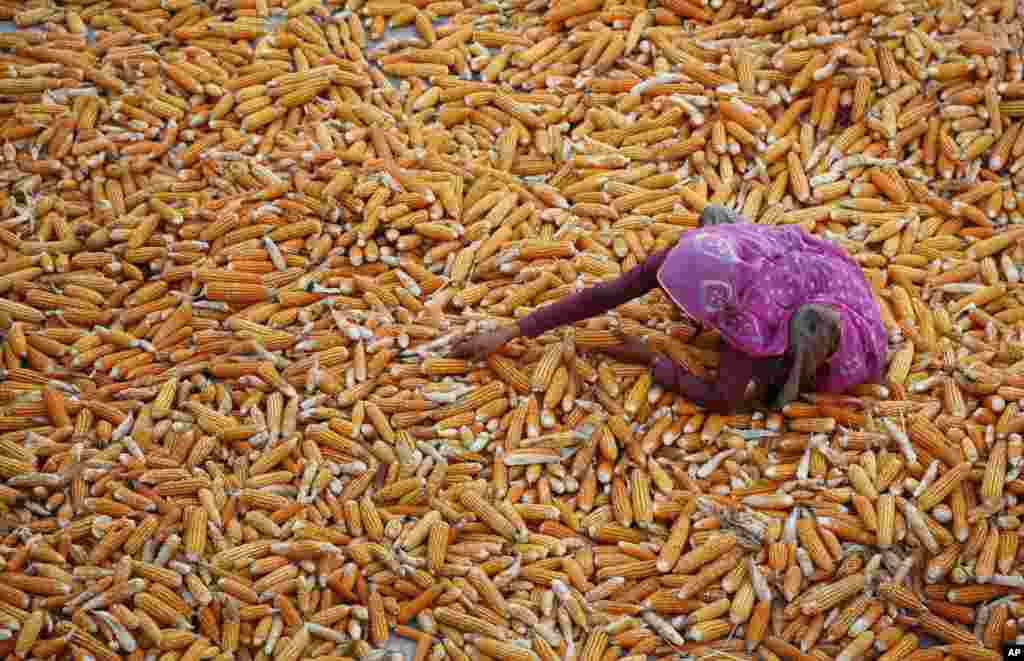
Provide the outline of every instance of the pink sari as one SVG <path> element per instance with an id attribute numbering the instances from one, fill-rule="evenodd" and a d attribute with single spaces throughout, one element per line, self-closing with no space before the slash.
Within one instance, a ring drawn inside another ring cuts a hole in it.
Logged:
<path id="1" fill-rule="evenodd" d="M 842 320 L 840 346 L 818 378 L 818 390 L 838 393 L 858 384 L 880 380 L 887 356 L 887 339 L 878 304 L 860 268 L 842 249 L 828 241 L 809 235 L 797 226 L 766 226 L 750 224 L 730 224 L 696 230 L 684 235 L 668 255 L 658 273 L 658 281 L 676 304 L 695 320 L 719 330 L 724 341 L 745 354 L 759 358 L 783 355 L 787 351 L 790 318 L 802 304 L 830 305 L 840 312 Z"/>

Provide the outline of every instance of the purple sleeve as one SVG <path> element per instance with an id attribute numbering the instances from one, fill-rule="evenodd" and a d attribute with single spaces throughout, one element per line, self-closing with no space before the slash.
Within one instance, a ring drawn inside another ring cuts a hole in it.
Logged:
<path id="1" fill-rule="evenodd" d="M 558 301 L 544 306 L 519 320 L 519 327 L 522 334 L 527 337 L 536 337 L 554 328 L 573 324 L 604 313 L 624 303 L 641 296 L 658 287 L 657 273 L 667 254 L 667 250 L 650 255 L 645 261 L 614 280 L 596 285 L 565 297 Z"/>
<path id="2" fill-rule="evenodd" d="M 751 358 L 727 345 L 722 348 L 717 382 L 707 382 L 692 375 L 683 367 L 664 355 L 655 361 L 654 374 L 656 382 L 668 389 L 704 406 L 714 412 L 723 413 L 732 411 L 742 402 L 749 384 L 754 374 L 754 362 Z"/>

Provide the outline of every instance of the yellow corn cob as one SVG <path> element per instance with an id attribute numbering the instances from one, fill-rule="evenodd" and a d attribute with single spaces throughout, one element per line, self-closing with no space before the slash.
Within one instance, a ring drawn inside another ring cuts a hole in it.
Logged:
<path id="1" fill-rule="evenodd" d="M 473 633 L 483 636 L 489 636 L 495 638 L 502 638 L 505 634 L 501 627 L 482 619 L 446 607 L 433 610 L 434 616 L 440 624 L 452 627 L 458 631 L 465 633 Z"/>
<path id="2" fill-rule="evenodd" d="M 915 612 L 919 612 L 927 609 L 924 603 L 905 586 L 892 583 L 886 583 L 880 586 L 879 591 L 880 596 L 885 600 L 893 603 L 902 608 L 905 608 Z"/>
<path id="3" fill-rule="evenodd" d="M 635 416 L 646 403 L 651 386 L 653 382 L 653 378 L 650 372 L 644 372 L 636 381 L 627 396 L 623 407 L 627 415 L 631 418 Z"/>
<path id="4" fill-rule="evenodd" d="M 0 297 L 0 312 L 8 315 L 13 319 L 30 323 L 41 323 L 45 318 L 42 312 L 33 307 L 5 299 Z"/>
<path id="5" fill-rule="evenodd" d="M 735 535 L 728 533 L 724 534 L 716 534 L 703 544 L 681 558 L 676 565 L 675 573 L 687 574 L 699 569 L 711 561 L 720 557 L 736 546 L 737 540 Z"/>
<path id="6" fill-rule="evenodd" d="M 950 654 L 959 659 L 963 659 L 966 661 L 998 661 L 1004 657 L 1000 652 L 975 644 L 954 643 L 946 647 Z M 1002 635 L 1000 632 L 1000 640 Z"/>
<path id="7" fill-rule="evenodd" d="M 698 642 L 709 642 L 721 639 L 727 636 L 733 627 L 729 620 L 724 619 L 710 620 L 697 623 L 687 629 L 687 637 Z"/>
<path id="8" fill-rule="evenodd" d="M 905 658 L 911 653 L 919 647 L 919 638 L 914 634 L 908 633 L 904 635 L 879 658 L 888 661 L 895 661 Z"/>
<path id="9" fill-rule="evenodd" d="M 560 365 L 562 358 L 561 344 L 553 343 L 546 347 L 543 355 L 533 370 L 530 381 L 531 389 L 534 392 L 544 392 L 548 387 L 556 371 Z"/>
<path id="10" fill-rule="evenodd" d="M 989 504 L 1001 502 L 1003 494 L 1006 473 L 1007 453 L 1007 444 L 1005 440 L 997 440 L 991 451 L 987 460 L 980 494 L 984 503 Z"/>
<path id="11" fill-rule="evenodd" d="M 476 646 L 483 654 L 495 658 L 508 659 L 508 661 L 539 661 L 537 654 L 531 650 L 520 647 L 516 645 L 492 638 L 479 636 L 475 634 L 470 634 L 466 636 L 466 641 Z"/>
<path id="12" fill-rule="evenodd" d="M 562 399 L 569 384 L 570 375 L 567 369 L 564 365 L 560 365 L 557 369 L 552 377 L 544 395 L 543 404 L 543 408 L 548 411 L 553 410 Z"/>
<path id="13" fill-rule="evenodd" d="M 971 470 L 971 464 L 967 462 L 961 462 L 944 473 L 934 482 L 929 487 L 918 499 L 918 507 L 923 511 L 928 511 L 941 502 L 968 476 Z"/>
<path id="14" fill-rule="evenodd" d="M 510 313 L 518 307 L 528 302 L 548 288 L 552 281 L 553 276 L 550 273 L 546 272 L 533 281 L 526 285 L 519 287 L 495 308 L 496 314 L 506 314 Z"/>
<path id="15" fill-rule="evenodd" d="M 45 611 L 36 609 L 22 626 L 15 643 L 14 652 L 15 656 L 22 658 L 26 658 L 29 652 L 36 643 L 42 630 L 45 620 Z"/>
<path id="16" fill-rule="evenodd" d="M 420 370 L 426 376 L 439 376 L 463 374 L 469 371 L 471 366 L 468 361 L 457 359 L 435 358 L 427 358 L 421 365 Z"/>
<path id="17" fill-rule="evenodd" d="M 962 461 L 959 451 L 948 444 L 945 437 L 929 418 L 918 415 L 909 417 L 907 431 L 913 443 L 929 454 L 941 460 L 950 467 L 954 467 Z"/>
<path id="18" fill-rule="evenodd" d="M 754 607 L 755 595 L 753 584 L 749 581 L 745 581 L 733 597 L 729 613 L 729 619 L 732 625 L 738 625 L 747 621 L 751 616 Z"/>
<path id="19" fill-rule="evenodd" d="M 908 340 L 900 349 L 896 351 L 892 358 L 887 375 L 888 381 L 892 383 L 903 384 L 908 376 L 914 356 L 915 350 L 914 344 Z"/>
<path id="20" fill-rule="evenodd" d="M 802 546 L 809 553 L 812 560 L 826 572 L 831 573 L 834 571 L 834 562 L 823 543 L 813 520 L 809 518 L 801 518 L 797 523 L 797 530 Z"/>
<path id="21" fill-rule="evenodd" d="M 824 612 L 843 601 L 863 588 L 865 581 L 865 573 L 858 573 L 829 584 L 813 589 L 800 599 L 800 611 L 805 615 L 814 615 Z"/>
<path id="22" fill-rule="evenodd" d="M 470 489 L 465 489 L 460 496 L 460 501 L 494 531 L 514 543 L 522 541 L 516 528 L 496 509 L 484 500 L 481 495 Z"/>

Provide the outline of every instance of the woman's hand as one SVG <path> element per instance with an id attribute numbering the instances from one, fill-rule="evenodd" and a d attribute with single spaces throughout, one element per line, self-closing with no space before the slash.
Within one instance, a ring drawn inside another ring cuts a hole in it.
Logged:
<path id="1" fill-rule="evenodd" d="M 519 336 L 518 328 L 514 326 L 483 333 L 462 335 L 452 343 L 450 352 L 453 357 L 485 360 L 503 345 Z"/>
<path id="2" fill-rule="evenodd" d="M 620 335 L 620 343 L 618 346 L 606 347 L 601 350 L 605 353 L 617 359 L 627 362 L 651 366 L 654 362 L 657 354 L 649 348 L 645 342 L 636 336 Z"/>

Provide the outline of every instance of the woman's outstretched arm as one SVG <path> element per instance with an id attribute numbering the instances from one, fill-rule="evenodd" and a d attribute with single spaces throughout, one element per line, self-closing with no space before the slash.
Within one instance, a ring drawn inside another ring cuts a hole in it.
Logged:
<path id="1" fill-rule="evenodd" d="M 659 286 L 657 274 L 669 251 L 665 250 L 651 255 L 643 262 L 614 280 L 601 283 L 565 297 L 551 304 L 544 306 L 519 320 L 520 335 L 527 337 L 536 337 L 554 328 L 574 324 L 580 321 L 600 315 L 614 308 L 649 292 Z"/>
<path id="2" fill-rule="evenodd" d="M 573 324 L 604 313 L 622 304 L 639 297 L 658 287 L 657 273 L 665 259 L 668 249 L 651 255 L 643 262 L 614 280 L 602 283 L 570 295 L 543 307 L 524 317 L 516 323 L 485 334 L 460 338 L 452 347 L 453 355 L 481 359 L 485 358 L 506 343 L 520 337 L 536 337 L 554 328 Z"/>

